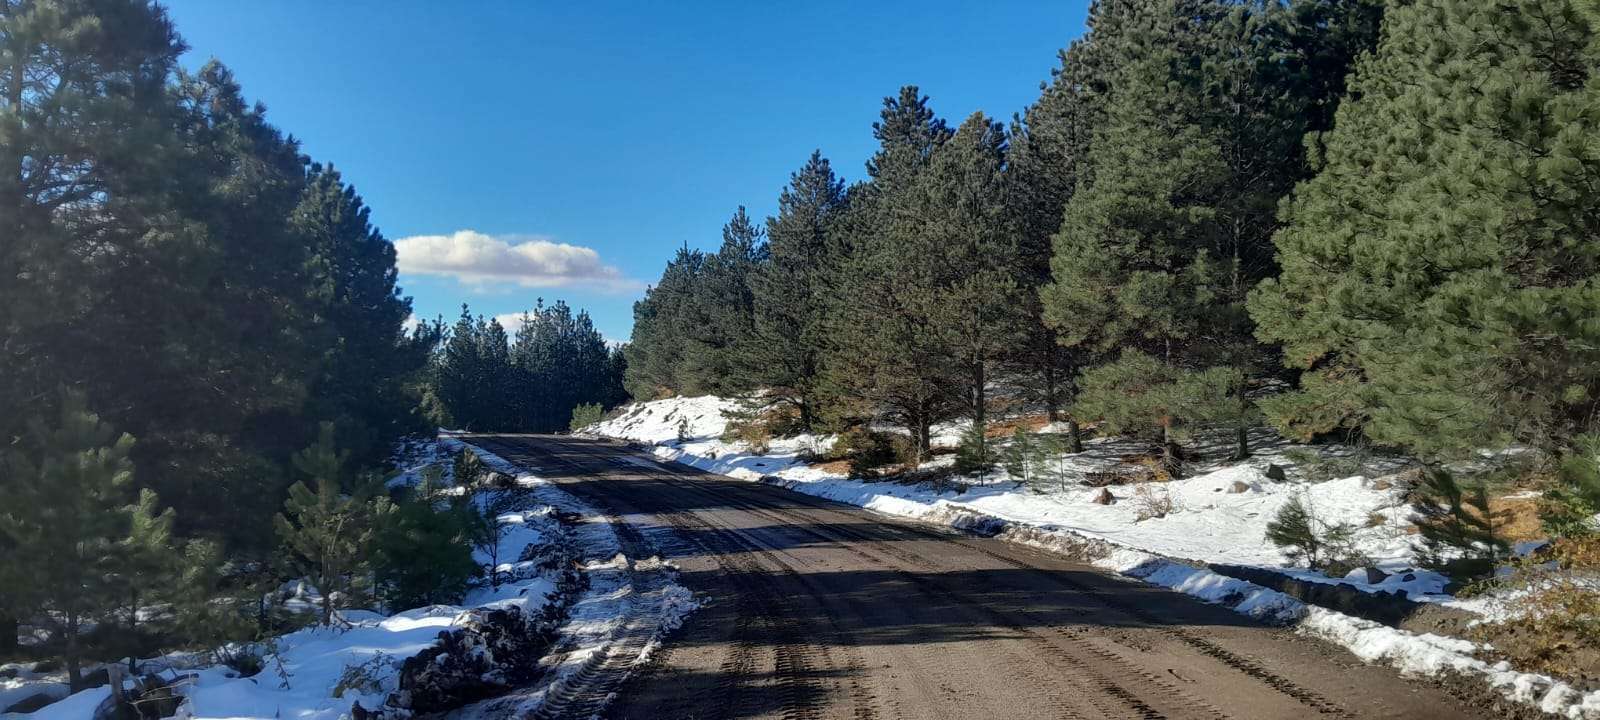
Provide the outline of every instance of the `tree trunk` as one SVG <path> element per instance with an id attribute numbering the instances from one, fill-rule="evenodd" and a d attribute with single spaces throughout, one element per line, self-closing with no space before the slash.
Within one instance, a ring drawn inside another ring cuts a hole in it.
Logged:
<path id="1" fill-rule="evenodd" d="M 1048 362 L 1044 373 L 1045 387 L 1045 400 L 1047 408 L 1047 420 L 1052 423 L 1059 421 L 1060 417 L 1058 381 L 1057 372 L 1053 362 Z"/>
<path id="2" fill-rule="evenodd" d="M 76 617 L 69 616 L 65 631 L 64 661 L 66 666 L 70 692 L 75 693 L 84 689 L 84 681 L 81 671 L 81 653 L 78 634 L 79 626 Z"/>
<path id="3" fill-rule="evenodd" d="M 911 418 L 913 437 L 916 446 L 915 463 L 919 467 L 931 455 L 931 442 L 930 438 L 931 424 L 926 408 L 919 406 Z"/>
<path id="4" fill-rule="evenodd" d="M 986 371 L 985 364 L 981 359 L 973 366 L 972 415 L 975 429 L 982 431 L 986 424 Z"/>
<path id="5" fill-rule="evenodd" d="M 0 658 L 7 657 L 9 653 L 19 648 L 18 637 L 20 623 L 17 618 L 8 614 L 0 614 Z"/>
<path id="6" fill-rule="evenodd" d="M 1162 464 L 1172 479 L 1181 478 L 1181 458 L 1176 444 L 1172 439 L 1170 430 L 1171 422 L 1170 418 L 1163 418 L 1161 426 L 1161 458 Z"/>
<path id="7" fill-rule="evenodd" d="M 1075 417 L 1068 420 L 1069 452 L 1076 454 L 1082 452 L 1081 430 L 1078 422 Z"/>
<path id="8" fill-rule="evenodd" d="M 1244 391 L 1244 386 L 1241 381 L 1238 392 L 1239 407 L 1240 413 L 1237 428 L 1237 446 L 1234 460 L 1242 460 L 1251 456 L 1248 434 L 1248 413 L 1249 403 Z"/>

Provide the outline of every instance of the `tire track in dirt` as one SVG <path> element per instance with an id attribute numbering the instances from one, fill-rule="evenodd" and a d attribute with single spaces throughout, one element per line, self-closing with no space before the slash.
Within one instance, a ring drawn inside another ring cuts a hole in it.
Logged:
<path id="1" fill-rule="evenodd" d="M 868 541 L 872 549 L 894 557 L 898 562 L 914 564 L 923 571 L 936 567 L 919 556 L 891 551 L 890 546 L 875 539 L 830 527 L 824 530 L 811 525 L 812 520 L 780 509 L 755 504 L 701 487 L 697 482 L 666 473 L 660 479 L 685 492 L 731 504 L 753 515 L 777 522 L 833 543 L 858 557 L 897 573 L 920 588 L 950 603 L 962 605 L 990 622 L 1021 632 L 1044 644 L 1044 651 L 1082 676 L 1092 676 L 1092 686 L 1082 686 L 1092 694 L 1081 696 L 1094 706 L 1100 717 L 1111 717 L 1129 711 L 1146 720 L 1160 720 L 1168 716 L 1145 702 L 1141 696 L 1113 679 L 1092 661 L 1106 657 L 1086 647 L 1063 648 L 1030 627 L 979 603 L 975 603 L 922 575 L 908 572 L 895 562 L 886 560 L 852 541 Z M 1131 676 L 1143 682 L 1144 698 L 1156 694 L 1169 696 L 1183 717 L 1203 717 L 1215 720 L 1228 718 L 1225 714 L 1200 698 L 1192 696 L 1148 673 L 1136 672 Z M 1037 673 L 1030 658 L 1020 658 L 1015 666 L 1021 674 L 1034 677 L 1036 686 L 1045 689 L 1047 696 L 1061 678 L 1044 678 Z M 1047 699 L 1063 713 L 1075 714 L 1076 710 L 1064 696 L 1055 695 Z M 1117 700 L 1123 707 L 1113 707 L 1094 695 L 1094 690 Z M 1201 715 L 1182 711 L 1201 708 Z M 1086 658 L 1081 653 L 1089 651 L 1094 657 Z"/>
<path id="2" fill-rule="evenodd" d="M 1349 712 L 1326 698 L 1216 644 L 1182 629 L 1171 627 L 1167 621 L 1128 603 L 1120 601 L 1097 588 L 1052 574 L 1052 579 L 1094 600 L 1103 606 L 1158 629 L 1161 633 L 1246 676 L 1256 680 L 1319 713 L 1333 717 L 1353 717 Z M 883 538 L 841 529 L 842 524 L 827 524 L 828 530 L 846 537 L 841 540 L 873 543 L 874 549 L 886 552 L 923 567 L 930 567 L 931 563 L 912 553 L 889 551 L 893 544 L 882 542 Z M 925 537 L 938 541 L 953 542 L 1017 569 L 1036 570 L 1034 566 L 968 542 L 959 537 L 926 532 Z M 764 514 L 773 519 L 798 526 L 820 535 L 825 534 L 813 525 L 815 519 L 782 509 L 769 507 L 750 511 Z M 1226 717 L 1215 706 L 1195 698 L 1194 702 L 1216 713 L 1213 717 Z M 1144 671 L 1137 672 L 1162 685 L 1170 692 L 1181 692 Z M 1101 659 L 1113 659 L 1118 665 L 1131 666 L 1125 659 L 1106 653 Z M 1106 690 L 1120 697 L 1127 692 L 1113 683 Z M 1065 633 L 1073 637 L 1082 637 L 1082 631 Z M 901 528 L 916 534 L 919 529 Z M 697 489 L 691 484 L 682 487 Z M 817 508 L 825 513 L 831 509 Z"/>
<path id="3" fill-rule="evenodd" d="M 755 672 L 754 651 L 759 640 L 776 638 L 780 641 L 772 646 L 771 662 L 777 681 L 776 692 L 781 699 L 782 716 L 789 720 L 807 720 L 818 717 L 816 699 L 827 690 L 817 678 L 824 672 L 840 672 L 848 677 L 860 674 L 862 663 L 853 651 L 854 643 L 835 625 L 831 645 L 802 637 L 797 628 L 780 620 L 793 614 L 788 607 L 790 601 L 770 577 L 774 570 L 802 585 L 799 572 L 770 549 L 761 547 L 729 527 L 718 526 L 692 512 L 663 512 L 656 515 L 678 527 L 692 528 L 714 536 L 739 549 L 731 553 L 695 534 L 690 540 L 738 579 L 740 599 L 734 644 L 721 668 L 719 688 L 732 698 L 725 717 L 739 717 L 750 704 L 751 688 L 740 681 Z M 875 720 L 872 700 L 857 681 L 846 691 L 855 705 L 852 717 L 862 720 Z M 765 567 L 742 553 L 754 552 L 773 567 Z M 842 649 L 847 657 L 841 662 L 833 648 Z M 608 459 L 598 454 L 586 454 L 595 459 Z M 643 538 L 637 531 L 629 529 L 634 538 Z"/>
<path id="4" fill-rule="evenodd" d="M 668 705 L 629 705 L 636 717 L 721 717 L 850 718 L 951 716 L 1205 718 L 1399 717 L 1403 707 L 1409 718 L 1470 718 L 1482 715 L 1427 687 L 1408 687 L 1375 669 L 1317 655 L 1327 648 L 1209 610 L 1192 599 L 1120 580 L 1021 548 L 987 548 L 987 541 L 871 516 L 867 512 L 777 488 L 730 480 L 645 459 L 616 443 L 554 438 L 511 438 L 518 447 L 535 446 L 540 459 L 559 458 L 571 489 L 629 520 L 651 516 L 650 530 L 679 538 L 710 559 L 740 603 L 733 611 L 735 643 L 704 672 L 704 657 L 721 646 L 696 646 L 690 666 L 659 662 L 660 673 L 629 686 Z M 648 690 L 682 672 L 687 681 L 715 673 L 717 683 L 707 699 Z M 1287 676 L 1310 677 L 1312 688 Z M 1030 593 L 1045 601 L 1036 612 Z M 974 588 L 969 578 L 995 585 Z M 1354 704 L 1331 702 L 1328 692 Z"/>

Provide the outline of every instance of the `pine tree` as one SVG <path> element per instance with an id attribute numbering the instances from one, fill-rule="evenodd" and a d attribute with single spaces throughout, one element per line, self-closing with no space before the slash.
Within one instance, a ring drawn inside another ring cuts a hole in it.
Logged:
<path id="1" fill-rule="evenodd" d="M 690 392 L 729 395 L 755 389 L 737 370 L 744 348 L 753 341 L 754 303 L 751 280 L 768 261 L 768 252 L 761 228 L 752 223 L 741 205 L 722 230 L 723 242 L 718 252 L 706 258 L 703 273 L 694 286 L 692 317 L 693 330 L 685 346 L 680 375 Z"/>
<path id="2" fill-rule="evenodd" d="M 475 406 L 481 429 L 490 429 L 516 428 L 518 424 L 515 415 L 512 395 L 515 387 L 515 375 L 510 353 L 510 340 L 505 329 L 496 318 L 490 318 L 485 324 L 481 320 L 477 332 L 479 367 L 479 383 L 475 395 Z"/>
<path id="3" fill-rule="evenodd" d="M 1098 100 L 1104 89 L 1095 82 L 1095 56 L 1116 32 L 1103 18 L 1116 12 L 1104 2 L 1091 6 L 1089 23 L 1093 31 L 1079 38 L 1058 55 L 1060 67 L 1053 70 L 1051 83 L 1041 85 L 1041 96 L 1013 121 L 1007 169 L 1007 203 L 1017 228 L 1019 281 L 1023 286 L 1023 301 L 1028 317 L 1026 337 L 1009 356 L 1021 372 L 1020 387 L 1026 398 L 1042 403 L 1051 422 L 1067 419 L 1071 452 L 1081 451 L 1077 415 L 1068 409 L 1076 394 L 1076 378 L 1090 354 L 1081 348 L 1068 349 L 1059 340 L 1055 328 L 1045 321 L 1040 290 L 1051 281 L 1052 238 L 1059 231 L 1067 202 L 1078 189 L 1091 138 L 1101 115 Z"/>
<path id="4" fill-rule="evenodd" d="M 102 367 L 72 371 L 93 378 L 90 392 L 100 405 L 119 410 L 107 418 L 142 439 L 134 458 L 139 467 L 162 471 L 144 473 L 147 484 L 180 511 L 179 533 L 223 538 L 232 550 L 263 556 L 271 545 L 270 517 L 285 490 L 283 467 L 290 449 L 306 442 L 306 426 L 299 418 L 320 353 L 311 331 L 314 312 L 309 248 L 295 234 L 289 220 L 305 185 L 304 160 L 297 143 L 267 121 L 264 108 L 248 102 L 230 70 L 214 61 L 176 79 L 178 123 L 191 156 L 161 187 L 170 191 L 161 204 L 184 221 L 157 224 L 140 243 L 159 248 L 105 280 L 112 288 L 105 311 L 95 318 L 97 346 L 75 350 L 90 356 L 118 358 Z"/>
<path id="5" fill-rule="evenodd" d="M 139 206 L 165 184 L 161 180 L 181 158 L 175 149 L 184 146 L 172 121 L 173 103 L 166 86 L 184 48 L 163 8 L 148 3 L 65 0 L 61 2 L 7 2 L 0 5 L 0 233 L 0 338 L 0 365 L 7 369 L 0 381 L 0 406 L 9 409 L 0 420 L 0 437 L 7 441 L 26 432 L 25 418 L 52 414 L 64 361 L 85 362 L 59 352 L 66 330 L 90 319 L 101 322 L 108 286 L 96 281 L 116 264 L 110 259 L 136 246 L 147 225 Z"/>
<path id="6" fill-rule="evenodd" d="M 1250 300 L 1261 338 L 1283 344 L 1284 363 L 1307 371 L 1298 391 L 1263 404 L 1273 422 L 1292 437 L 1306 437 L 1340 428 L 1358 428 L 1370 438 L 1438 459 L 1516 440 L 1559 454 L 1567 451 L 1569 439 L 1590 429 L 1600 397 L 1600 327 L 1593 322 L 1600 300 L 1591 289 L 1600 261 L 1595 194 L 1587 191 L 1600 167 L 1592 149 L 1600 124 L 1593 114 L 1594 18 L 1566 0 L 1521 0 L 1493 5 L 1462 0 L 1430 0 L 1388 7 L 1378 50 L 1360 62 L 1334 129 L 1323 137 L 1325 161 L 1317 177 L 1301 185 L 1284 211 L 1287 226 L 1274 237 L 1283 276 L 1262 286 Z"/>
<path id="7" fill-rule="evenodd" d="M 681 374 L 686 341 L 694 331 L 694 302 L 696 287 L 703 275 L 706 261 L 704 254 L 684 246 L 666 267 L 658 284 L 646 290 L 645 297 L 634 304 L 634 323 L 627 364 L 627 388 L 635 399 L 650 400 L 676 393 L 692 393 L 696 390 Z"/>
<path id="8" fill-rule="evenodd" d="M 956 474 L 965 477 L 976 477 L 981 483 L 986 481 L 989 473 L 993 472 L 998 460 L 993 444 L 987 436 L 987 426 L 973 423 L 962 435 L 957 450 L 953 468 Z"/>
<path id="9" fill-rule="evenodd" d="M 1006 472 L 1014 480 L 1027 486 L 1036 488 L 1041 475 L 1042 454 L 1038 436 L 1020 425 L 1014 430 L 1010 443 L 1000 454 Z"/>
<path id="10" fill-rule="evenodd" d="M 61 395 L 59 415 L 53 425 L 35 418 L 25 439 L 4 449 L 7 501 L 0 509 L 0 534 L 10 549 L 3 564 L 10 576 L 13 606 L 51 623 L 53 634 L 60 639 L 70 686 L 75 691 L 84 687 L 81 669 L 86 651 L 85 625 L 110 619 L 106 611 L 127 600 L 128 578 L 139 574 L 139 562 L 130 563 L 130 549 L 149 550 L 129 534 L 134 514 L 128 503 L 134 472 L 130 456 L 134 443 L 132 436 L 118 433 L 87 408 L 82 393 L 66 392 Z M 143 530 L 160 530 L 147 524 Z"/>
<path id="11" fill-rule="evenodd" d="M 132 659 L 149 650 L 138 635 L 140 610 L 146 606 L 171 601 L 179 594 L 190 589 L 175 587 L 174 582 L 180 574 L 176 551 L 181 545 L 174 540 L 173 531 L 176 514 L 173 508 L 162 508 L 159 499 L 153 491 L 145 489 L 140 491 L 136 502 L 125 509 L 129 523 L 127 535 L 119 541 L 118 572 L 114 581 L 121 598 L 125 613 L 123 629 L 127 631 L 129 643 L 122 654 L 130 658 L 130 671 L 134 670 Z"/>
<path id="12" fill-rule="evenodd" d="M 383 460 L 398 436 L 425 428 L 416 412 L 419 400 L 410 391 L 410 383 L 426 363 L 431 346 L 422 338 L 408 337 L 402 327 L 411 313 L 410 299 L 399 296 L 394 248 L 370 222 L 370 209 L 332 166 L 311 165 L 307 185 L 292 216 L 295 232 L 311 247 L 315 298 L 322 306 L 316 317 L 319 346 L 328 347 L 310 391 L 311 405 L 306 412 L 311 418 L 335 421 L 341 445 L 350 448 L 356 460 L 367 464 Z"/>
<path id="13" fill-rule="evenodd" d="M 778 214 L 767 219 L 767 234 L 770 259 L 751 279 L 753 318 L 751 341 L 743 346 L 737 367 L 751 385 L 767 389 L 764 399 L 793 406 L 799 412 L 801 429 L 813 430 L 819 419 L 821 359 L 826 347 L 826 312 L 830 303 L 828 296 L 840 258 L 836 248 L 840 217 L 847 207 L 844 182 L 836 177 L 827 159 L 815 150 L 805 166 L 791 176 L 789 185 L 780 193 Z"/>
<path id="14" fill-rule="evenodd" d="M 511 402 L 517 415 L 513 427 L 540 432 L 553 432 L 567 427 L 575 407 L 587 403 L 600 404 L 614 401 L 616 378 L 615 360 L 586 312 L 572 313 L 572 309 L 560 300 L 547 307 L 540 298 L 533 310 L 525 314 L 509 353 L 519 387 L 502 402 Z"/>
<path id="15" fill-rule="evenodd" d="M 1300 496 L 1296 495 L 1281 507 L 1274 517 L 1266 526 L 1266 539 L 1281 548 L 1287 548 L 1286 555 L 1292 560 L 1305 559 L 1309 567 L 1319 569 L 1327 568 L 1327 563 L 1348 552 L 1354 529 L 1343 523 L 1328 524 L 1317 517 Z"/>
<path id="16" fill-rule="evenodd" d="M 1280 70 L 1281 54 L 1273 44 L 1277 7 L 1245 3 L 1234 6 L 1200 0 L 1148 0 L 1106 5 L 1099 17 L 1113 33 L 1086 46 L 1098 81 L 1080 84 L 1076 94 L 1087 96 L 1093 133 L 1087 153 L 1075 162 L 1076 182 L 1056 243 L 1052 283 L 1043 289 L 1044 315 L 1064 345 L 1085 356 L 1123 349 L 1116 382 L 1098 381 L 1096 385 L 1141 388 L 1169 396 L 1161 399 L 1117 395 L 1082 399 L 1090 406 L 1156 409 L 1184 405 L 1194 420 L 1233 426 L 1237 432 L 1236 456 L 1249 454 L 1247 431 L 1255 412 L 1247 392 L 1266 364 L 1243 305 L 1248 291 L 1273 270 L 1269 244 L 1274 204 L 1297 175 L 1302 105 Z M 1147 427 L 1159 428 L 1169 465 L 1173 465 L 1172 417 L 1145 417 Z M 1141 379 L 1130 375 L 1142 369 L 1156 373 Z"/>
<path id="17" fill-rule="evenodd" d="M 179 585 L 184 592 L 175 593 L 172 606 L 177 631 L 180 637 L 209 651 L 214 661 L 241 670 L 239 643 L 252 639 L 261 628 L 251 621 L 247 612 L 251 604 L 259 603 L 266 590 L 251 583 L 239 583 L 238 567 L 225 558 L 219 544 L 204 540 L 194 540 L 186 544 L 180 563 Z"/>
<path id="18" fill-rule="evenodd" d="M 1107 128 L 1097 136 L 1089 160 L 1095 169 L 1093 183 L 1076 191 L 1068 205 L 1053 259 L 1054 282 L 1044 288 L 1045 317 L 1057 330 L 1061 343 L 1100 354 L 1123 346 L 1123 360 L 1113 372 L 1117 379 L 1084 377 L 1080 394 L 1080 412 L 1113 413 L 1131 421 L 1129 411 L 1162 410 L 1170 397 L 1142 397 L 1146 392 L 1167 396 L 1185 374 L 1203 370 L 1202 359 L 1184 351 L 1199 348 L 1207 303 L 1212 302 L 1222 266 L 1209 252 L 1217 237 L 1210 194 L 1227 172 L 1217 148 L 1194 124 L 1181 122 L 1181 109 L 1167 105 L 1173 100 L 1163 93 L 1165 63 L 1158 54 L 1124 70 L 1127 80 L 1112 97 Z M 1158 429 L 1162 446 L 1171 456 L 1173 418 L 1163 413 L 1141 416 L 1142 425 Z M 1094 394 L 1102 388 L 1117 388 L 1134 393 Z"/>
<path id="19" fill-rule="evenodd" d="M 291 487 L 283 511 L 272 519 L 294 570 L 308 578 L 321 594 L 320 622 L 326 626 L 336 619 L 335 608 L 361 601 L 371 584 L 369 560 L 375 528 L 374 516 L 386 515 L 386 501 L 370 502 L 371 482 L 358 481 L 347 491 L 344 486 L 347 476 L 345 465 L 349 453 L 336 447 L 332 423 L 323 423 L 317 443 L 293 456 L 296 469 L 316 484 L 314 490 L 299 480 Z"/>
<path id="20" fill-rule="evenodd" d="M 459 603 L 480 568 L 472 556 L 472 541 L 479 515 L 468 493 L 441 497 L 437 483 L 440 472 L 423 472 L 421 484 L 409 489 L 400 501 L 381 515 L 372 538 L 374 586 L 390 611 L 430 605 Z"/>
<path id="21" fill-rule="evenodd" d="M 448 333 L 435 359 L 433 371 L 433 391 L 438 405 L 436 421 L 450 427 L 464 428 L 477 419 L 476 403 L 482 378 L 480 344 L 477 336 L 478 328 L 467 305 L 463 304 L 461 314 Z"/>
<path id="22" fill-rule="evenodd" d="M 1574 438 L 1572 451 L 1563 458 L 1555 478 L 1546 490 L 1540 510 L 1542 525 L 1553 537 L 1566 538 L 1582 538 L 1600 534 L 1600 523 L 1594 519 L 1600 514 L 1600 436 L 1588 434 Z"/>
<path id="23" fill-rule="evenodd" d="M 938 342 L 941 352 L 950 356 L 950 364 L 959 369 L 958 392 L 975 427 L 987 425 L 988 387 L 1001 360 L 1026 338 L 1026 317 L 1022 289 L 1016 280 L 1020 264 L 1014 225 L 1006 214 L 1006 188 L 1002 172 L 1007 154 L 1004 127 L 975 112 L 932 156 L 928 167 L 917 183 L 917 202 L 922 223 L 913 236 L 916 240 L 911 252 L 923 254 L 926 262 L 933 266 L 924 281 L 931 283 L 931 307 L 913 309 L 945 335 Z"/>
<path id="24" fill-rule="evenodd" d="M 949 139 L 951 132 L 935 115 L 915 86 L 906 86 L 897 97 L 885 98 L 881 121 L 873 125 L 880 148 L 867 165 L 872 181 L 852 191 L 852 203 L 841 228 L 844 262 L 828 313 L 828 350 L 824 362 L 827 385 L 840 394 L 856 398 L 875 412 L 910 429 L 916 453 L 913 464 L 928 457 L 931 424 L 952 416 L 964 403 L 954 386 L 961 374 L 945 344 L 945 330 L 931 323 L 939 304 L 938 274 L 948 266 L 923 241 L 924 222 L 917 184 L 937 148 Z"/>
<path id="25" fill-rule="evenodd" d="M 1035 440 L 1038 459 L 1036 473 L 1041 481 L 1053 482 L 1058 491 L 1065 491 L 1072 480 L 1072 470 L 1067 461 L 1068 454 L 1081 452 L 1081 445 L 1076 437 L 1060 433 L 1040 433 Z"/>

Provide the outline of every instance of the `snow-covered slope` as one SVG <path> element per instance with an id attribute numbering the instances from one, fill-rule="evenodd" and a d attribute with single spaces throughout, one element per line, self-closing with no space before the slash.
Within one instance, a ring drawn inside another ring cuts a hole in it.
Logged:
<path id="1" fill-rule="evenodd" d="M 1391 576 L 1372 590 L 1407 590 L 1413 597 L 1449 600 L 1440 593 L 1447 581 L 1440 575 L 1414 568 L 1405 519 L 1409 512 L 1393 487 L 1372 477 L 1354 476 L 1318 483 L 1278 483 L 1263 474 L 1268 463 L 1290 464 L 1283 456 L 1286 447 L 1275 447 L 1246 463 L 1221 466 L 1185 479 L 1150 484 L 1143 492 L 1171 498 L 1175 510 L 1163 517 L 1140 520 L 1139 484 L 1111 488 L 1120 501 L 1108 506 L 1091 502 L 1098 491 L 1069 480 L 1065 487 L 1020 488 L 1001 470 L 985 484 L 940 493 L 931 488 L 888 481 L 865 482 L 799 462 L 798 454 L 807 449 L 826 449 L 832 439 L 806 437 L 774 441 L 766 454 L 754 455 L 741 446 L 719 440 L 726 424 L 721 412 L 737 406 L 733 400 L 708 396 L 670 399 L 632 405 L 613 418 L 585 429 L 589 433 L 658 445 L 656 455 L 741 479 L 779 478 L 803 492 L 901 516 L 926 517 L 955 506 L 1014 521 L 1058 529 L 1172 557 L 1206 562 L 1283 568 L 1291 563 L 1280 549 L 1265 541 L 1265 526 L 1285 503 L 1298 495 L 1323 521 L 1357 526 L 1357 548 Z M 1069 460 L 1069 472 L 1078 475 L 1114 465 L 1118 456 L 1137 449 L 1105 439 L 1086 442 L 1086 452 Z M 689 439 L 679 443 L 678 425 L 686 419 Z M 1309 571 L 1298 571 L 1305 579 L 1329 579 Z M 960 430 L 941 433 L 953 438 Z"/>

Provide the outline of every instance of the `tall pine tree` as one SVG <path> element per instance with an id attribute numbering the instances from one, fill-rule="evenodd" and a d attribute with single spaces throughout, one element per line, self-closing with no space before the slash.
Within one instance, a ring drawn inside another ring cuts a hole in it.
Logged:
<path id="1" fill-rule="evenodd" d="M 313 301 L 321 305 L 314 317 L 318 345 L 324 349 L 310 392 L 309 417 L 336 422 L 341 446 L 349 448 L 360 463 L 383 461 L 397 437 L 426 427 L 417 414 L 418 400 L 410 391 L 412 381 L 428 360 L 428 340 L 406 335 L 404 325 L 411 312 L 410 299 L 399 296 L 394 248 L 370 222 L 370 209 L 334 168 L 312 165 L 304 192 L 292 216 L 295 232 L 312 250 Z"/>
<path id="2" fill-rule="evenodd" d="M 945 267 L 938 253 L 931 254 L 923 236 L 925 221 L 919 182 L 935 152 L 950 139 L 951 132 L 915 86 L 905 86 L 896 97 L 885 98 L 881 120 L 872 127 L 881 147 L 867 164 L 871 181 L 852 192 L 852 204 L 842 229 L 843 270 L 832 293 L 828 327 L 829 347 L 824 367 L 830 387 L 865 404 L 868 412 L 902 424 L 910 430 L 920 459 L 928 454 L 931 424 L 951 416 L 964 404 L 953 384 L 960 371 L 947 351 L 945 329 L 930 323 L 941 302 L 939 279 Z"/>
<path id="3" fill-rule="evenodd" d="M 754 311 L 751 338 L 741 353 L 739 367 L 753 385 L 767 389 L 769 400 L 789 405 L 798 412 L 802 429 L 812 429 L 818 420 L 820 361 L 826 345 L 826 313 L 830 283 L 837 264 L 831 237 L 839 231 L 839 218 L 846 206 L 844 181 L 836 177 L 827 159 L 815 150 L 804 167 L 794 173 L 779 197 L 778 215 L 767 219 L 767 234 L 770 259 L 751 279 Z"/>
<path id="4" fill-rule="evenodd" d="M 1567 0 L 1528 0 L 1491 4 L 1459 0 L 1426 0 L 1388 8 L 1378 49 L 1360 63 L 1333 130 L 1325 136 L 1325 162 L 1317 176 L 1299 187 L 1285 211 L 1287 226 L 1274 237 L 1283 277 L 1265 284 L 1251 297 L 1251 310 L 1263 339 L 1282 343 L 1285 363 L 1306 370 L 1298 391 L 1264 403 L 1275 424 L 1296 438 L 1341 428 L 1359 428 L 1372 438 L 1433 457 L 1516 440 L 1560 453 L 1572 436 L 1591 428 L 1600 398 L 1596 274 L 1600 267 L 1596 195 L 1588 190 L 1600 169 L 1596 154 L 1595 17 Z"/>
<path id="5" fill-rule="evenodd" d="M 747 378 L 738 371 L 740 359 L 753 338 L 754 322 L 754 302 L 751 280 L 768 261 L 768 251 L 761 228 L 752 223 L 741 205 L 722 230 L 722 243 L 717 253 L 706 257 L 702 275 L 694 285 L 691 330 L 678 374 L 686 392 L 731 395 L 753 389 Z"/>

